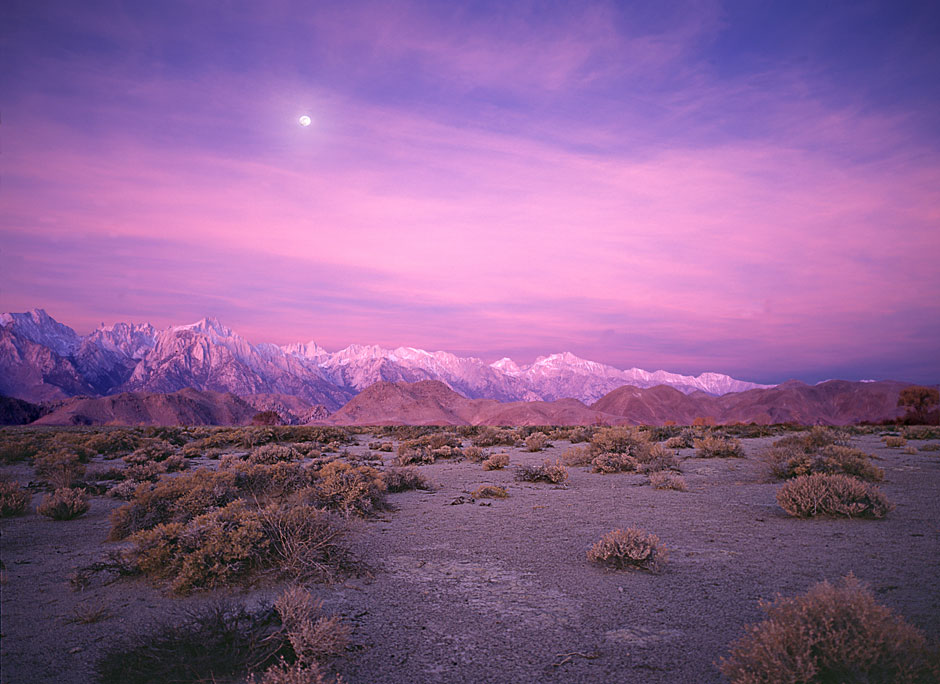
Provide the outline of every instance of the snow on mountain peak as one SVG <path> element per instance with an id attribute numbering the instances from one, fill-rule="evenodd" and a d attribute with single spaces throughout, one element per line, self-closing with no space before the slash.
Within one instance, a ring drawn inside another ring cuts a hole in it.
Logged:
<path id="1" fill-rule="evenodd" d="M 81 345 L 81 339 L 73 329 L 55 320 L 43 309 L 34 309 L 23 313 L 6 313 L 0 314 L 0 325 L 10 328 L 27 339 L 52 349 L 61 356 L 67 356 L 75 351 Z"/>

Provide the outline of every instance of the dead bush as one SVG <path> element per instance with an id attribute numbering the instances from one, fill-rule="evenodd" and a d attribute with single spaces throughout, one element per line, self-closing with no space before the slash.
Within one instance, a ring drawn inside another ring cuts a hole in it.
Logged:
<path id="1" fill-rule="evenodd" d="M 684 492 L 688 489 L 687 485 L 683 477 L 675 472 L 667 471 L 657 471 L 649 474 L 650 484 L 656 489 L 666 489 Z"/>
<path id="2" fill-rule="evenodd" d="M 598 473 L 609 474 L 625 472 L 635 472 L 638 466 L 638 462 L 633 456 L 623 453 L 605 453 L 594 458 L 591 462 L 592 472 Z"/>
<path id="3" fill-rule="evenodd" d="M 471 497 L 476 499 L 483 498 L 509 498 L 509 493 L 505 488 L 500 486 L 487 485 L 483 485 L 474 490 L 471 494 Z"/>
<path id="4" fill-rule="evenodd" d="M 547 446 L 549 446 L 547 435 L 541 432 L 536 432 L 529 435 L 525 440 L 525 448 L 527 452 L 536 452 L 540 451 Z"/>
<path id="5" fill-rule="evenodd" d="M 37 455 L 33 461 L 37 476 L 47 482 L 55 488 L 69 488 L 83 477 L 85 473 L 85 467 L 79 454 L 65 449 L 59 449 Z"/>
<path id="6" fill-rule="evenodd" d="M 591 547 L 587 554 L 588 560 L 617 569 L 638 569 L 654 572 L 660 571 L 665 563 L 668 555 L 665 547 L 656 536 L 636 528 L 629 528 L 625 530 L 617 529 L 606 534 Z"/>
<path id="7" fill-rule="evenodd" d="M 482 463 L 483 469 L 488 471 L 501 469 L 509 465 L 510 461 L 509 454 L 503 453 L 494 454 L 485 459 Z"/>
<path id="8" fill-rule="evenodd" d="M 787 481 L 777 493 L 777 502 L 789 515 L 797 517 L 836 516 L 874 518 L 883 518 L 893 507 L 881 491 L 874 486 L 847 475 L 831 475 L 819 473 L 798 477 Z"/>
<path id="9" fill-rule="evenodd" d="M 334 461 L 323 466 L 318 472 L 319 478 L 308 492 L 308 499 L 312 499 L 311 503 L 338 511 L 346 515 L 354 513 L 367 515 L 384 508 L 386 488 L 385 480 L 379 471 L 369 466 L 355 467 L 341 461 Z"/>
<path id="10" fill-rule="evenodd" d="M 122 639 L 109 647 L 96 665 L 99 680 L 104 684 L 151 684 L 155 682 L 202 682 L 229 681 L 250 671 L 259 671 L 280 662 L 285 658 L 295 659 L 288 635 L 276 610 L 269 605 L 250 612 L 244 607 L 228 602 L 218 602 L 189 611 L 179 618 L 155 623 L 146 630 Z"/>
<path id="11" fill-rule="evenodd" d="M 561 461 L 566 465 L 570 467 L 585 466 L 590 465 L 593 459 L 591 451 L 587 445 L 582 447 L 572 447 L 566 450 L 561 457 Z"/>
<path id="12" fill-rule="evenodd" d="M 22 488 L 15 482 L 4 480 L 0 480 L 0 517 L 6 517 L 18 515 L 25 512 L 31 500 L 31 494 Z"/>
<path id="13" fill-rule="evenodd" d="M 907 440 L 903 437 L 899 436 L 886 436 L 882 439 L 884 439 L 885 446 L 889 448 L 899 448 L 904 446 L 907 444 Z"/>
<path id="14" fill-rule="evenodd" d="M 70 520 L 81 516 L 89 510 L 89 503 L 87 494 L 82 490 L 66 488 L 58 488 L 50 495 L 45 496 L 37 509 L 37 513 L 56 520 Z"/>
<path id="15" fill-rule="evenodd" d="M 727 438 L 715 435 L 708 435 L 703 438 L 694 442 L 694 446 L 696 449 L 696 457 L 701 458 L 742 458 L 744 455 L 740 441 L 734 438 Z"/>
<path id="16" fill-rule="evenodd" d="M 940 669 L 936 651 L 931 651 L 923 634 L 886 607 L 877 603 L 873 594 L 850 574 L 834 585 L 824 582 L 813 587 L 806 594 L 789 598 L 777 597 L 773 603 L 760 603 L 767 615 L 764 621 L 746 628 L 745 635 L 731 645 L 730 656 L 719 663 L 722 673 L 734 684 L 757 684 L 795 682 L 859 682 L 905 684 L 938 681 Z"/>
<path id="17" fill-rule="evenodd" d="M 541 465 L 525 465 L 521 466 L 517 474 L 517 479 L 530 482 L 545 482 L 554 484 L 558 484 L 562 483 L 568 479 L 569 475 L 568 469 L 559 461 L 554 462 L 547 460 Z"/>
<path id="18" fill-rule="evenodd" d="M 418 489 L 427 490 L 431 488 L 431 486 L 427 479 L 415 468 L 411 467 L 404 468 L 392 468 L 383 472 L 382 475 L 388 492 L 399 492 Z"/>

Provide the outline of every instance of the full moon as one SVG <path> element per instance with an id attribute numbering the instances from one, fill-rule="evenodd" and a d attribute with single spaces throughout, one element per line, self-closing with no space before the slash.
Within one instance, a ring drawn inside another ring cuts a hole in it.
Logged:
<path id="1" fill-rule="evenodd" d="M 304 127 L 310 126 L 312 122 L 311 118 L 307 115 L 303 115 L 299 117 L 299 124 Z"/>

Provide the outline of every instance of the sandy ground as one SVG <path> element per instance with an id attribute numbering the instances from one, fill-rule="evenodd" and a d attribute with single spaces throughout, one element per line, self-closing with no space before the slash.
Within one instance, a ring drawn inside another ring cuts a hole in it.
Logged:
<path id="1" fill-rule="evenodd" d="M 880 486 L 897 508 L 884 520 L 800 520 L 787 517 L 774 501 L 779 484 L 767 481 L 754 455 L 772 439 L 744 440 L 747 459 L 711 460 L 688 458 L 681 463 L 689 492 L 653 490 L 640 475 L 598 475 L 573 467 L 566 487 L 515 482 L 515 466 L 558 456 L 570 445 L 561 442 L 539 454 L 510 449 L 512 464 L 507 470 L 484 472 L 478 464 L 443 462 L 421 468 L 437 489 L 389 495 L 395 510 L 354 525 L 354 550 L 373 570 L 369 575 L 314 589 L 330 611 L 341 614 L 353 627 L 353 646 L 330 666 L 349 682 L 721 682 L 716 663 L 747 624 L 762 618 L 757 600 L 801 593 L 822 579 L 834 580 L 851 572 L 870 585 L 879 599 L 936 639 L 940 634 L 940 457 L 936 451 L 908 454 L 885 448 L 876 436 L 862 436 L 853 444 L 879 457 L 887 478 Z M 2 563 L 2 684 L 57 681 L 65 684 L 93 681 L 93 663 L 105 645 L 129 630 L 141 629 L 157 616 L 173 614 L 220 593 L 179 600 L 142 581 L 123 581 L 74 593 L 66 580 L 75 568 L 98 559 L 107 548 L 108 514 L 121 503 L 97 496 L 86 517 L 59 523 L 33 513 L 0 522 Z M 609 571 L 589 564 L 584 553 L 606 531 L 633 525 L 657 534 L 669 550 L 669 562 L 661 574 Z M 511 498 L 450 505 L 483 483 L 503 485 Z M 93 624 L 69 622 L 78 610 L 104 607 L 110 616 Z M 278 594 L 279 586 L 232 593 L 246 603 Z M 29 467 L 17 464 L 2 469 L 24 483 L 33 477 Z"/>

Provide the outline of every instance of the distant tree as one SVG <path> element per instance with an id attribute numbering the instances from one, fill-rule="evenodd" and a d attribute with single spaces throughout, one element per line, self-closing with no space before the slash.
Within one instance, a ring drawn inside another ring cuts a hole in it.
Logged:
<path id="1" fill-rule="evenodd" d="M 280 425 L 282 421 L 278 413 L 272 410 L 258 412 L 251 420 L 252 425 L 263 426 L 267 426 Z"/>
<path id="2" fill-rule="evenodd" d="M 904 418 L 903 422 L 914 424 L 927 424 L 932 416 L 931 408 L 940 404 L 940 391 L 935 388 L 914 385 L 905 388 L 899 393 L 898 406 L 907 408 L 907 413 Z"/>

